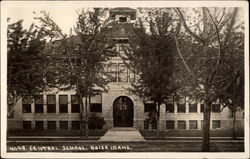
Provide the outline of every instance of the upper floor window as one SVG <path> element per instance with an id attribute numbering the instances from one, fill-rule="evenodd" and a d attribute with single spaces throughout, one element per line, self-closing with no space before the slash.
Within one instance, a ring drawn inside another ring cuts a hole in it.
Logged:
<path id="1" fill-rule="evenodd" d="M 174 113 L 174 103 L 173 96 L 169 96 L 167 99 L 166 104 L 166 112 L 169 113 Z"/>
<path id="2" fill-rule="evenodd" d="M 184 97 L 180 97 L 180 99 L 178 101 L 177 105 L 177 109 L 178 113 L 185 113 L 186 111 L 186 98 Z"/>
<path id="3" fill-rule="evenodd" d="M 79 97 L 75 95 L 72 95 L 71 98 L 71 112 L 74 113 L 80 113 L 80 106 Z"/>
<path id="4" fill-rule="evenodd" d="M 43 95 L 39 95 L 35 97 L 35 113 L 43 113 Z"/>
<path id="5" fill-rule="evenodd" d="M 153 102 L 145 102 L 144 105 L 144 112 L 155 112 L 156 110 L 156 104 Z"/>
<path id="6" fill-rule="evenodd" d="M 197 113 L 197 103 L 189 103 L 189 112 L 192 113 Z"/>
<path id="7" fill-rule="evenodd" d="M 102 112 L 102 95 L 100 94 L 96 95 L 91 97 L 90 110 L 92 112 Z"/>
<path id="8" fill-rule="evenodd" d="M 121 23 L 127 22 L 127 17 L 119 17 L 119 22 L 123 22 Z"/>
<path id="9" fill-rule="evenodd" d="M 22 97 L 22 103 L 23 113 L 31 113 L 31 105 L 32 101 L 31 97 L 27 96 L 23 96 L 25 97 Z"/>
<path id="10" fill-rule="evenodd" d="M 212 112 L 219 113 L 220 113 L 220 104 L 212 104 Z"/>
<path id="11" fill-rule="evenodd" d="M 68 96 L 66 95 L 59 95 L 59 112 L 62 113 L 68 113 Z"/>
<path id="12" fill-rule="evenodd" d="M 55 95 L 47 95 L 47 113 L 56 113 L 56 99 Z"/>

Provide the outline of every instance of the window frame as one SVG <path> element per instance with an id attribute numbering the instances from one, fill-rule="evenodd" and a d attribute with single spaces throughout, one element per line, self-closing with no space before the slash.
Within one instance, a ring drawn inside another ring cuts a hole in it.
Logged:
<path id="1" fill-rule="evenodd" d="M 59 113 L 68 113 L 68 99 L 68 95 L 63 95 L 59 95 Z M 67 97 L 66 100 L 67 98 L 67 104 L 61 104 L 61 100 L 60 97 L 64 97 L 65 96 Z M 64 111 L 64 109 L 65 109 L 65 110 Z"/>
<path id="2" fill-rule="evenodd" d="M 166 120 L 166 129 L 169 130 L 174 130 L 175 128 L 175 121 L 173 120 Z M 168 123 L 174 124 L 170 126 L 172 126 L 174 127 L 168 128 Z"/>
<path id="3" fill-rule="evenodd" d="M 189 129 L 194 130 L 198 129 L 198 121 L 196 120 L 189 120 Z M 195 122 L 195 128 L 191 128 L 191 126 L 190 126 L 192 122 Z"/>
<path id="4" fill-rule="evenodd" d="M 35 113 L 44 113 L 44 102 L 43 95 L 38 95 L 35 97 L 35 106 L 34 104 L 35 109 Z M 39 99 L 36 97 L 40 96 L 42 99 L 42 104 L 37 104 L 36 101 Z M 42 111 L 37 111 L 40 109 L 38 109 L 40 106 L 41 110 Z"/>
<path id="5" fill-rule="evenodd" d="M 47 113 L 56 113 L 56 95 L 47 95 Z M 48 98 L 49 99 L 48 97 L 50 96 L 54 96 L 54 99 L 55 103 L 53 104 L 49 104 Z M 55 111 L 50 111 L 51 108 L 52 108 L 54 109 L 51 109 Z"/>
<path id="6" fill-rule="evenodd" d="M 178 120 L 177 123 L 177 129 L 182 130 L 186 130 L 187 127 L 186 122 L 185 120 Z M 180 123 L 184 122 L 182 123 L 184 123 L 184 128 L 180 128 L 179 122 Z"/>

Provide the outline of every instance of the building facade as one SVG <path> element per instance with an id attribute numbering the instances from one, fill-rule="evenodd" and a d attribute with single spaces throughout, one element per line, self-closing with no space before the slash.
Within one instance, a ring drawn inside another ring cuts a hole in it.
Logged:
<path id="1" fill-rule="evenodd" d="M 99 129 L 109 129 L 113 127 L 134 127 L 141 130 L 150 130 L 156 128 L 156 123 L 149 124 L 146 119 L 149 112 L 153 110 L 155 106 L 149 102 L 146 103 L 136 96 L 132 94 L 127 90 L 131 85 L 131 83 L 136 82 L 137 76 L 125 67 L 122 59 L 118 56 L 109 61 L 112 63 L 110 69 L 114 72 L 120 72 L 113 74 L 113 81 L 109 83 L 109 91 L 93 97 L 91 97 L 91 102 L 88 110 L 88 114 L 94 114 L 98 116 L 102 116 L 106 122 L 104 126 Z M 80 126 L 79 114 L 81 109 L 79 103 L 76 99 L 75 93 L 72 89 L 72 91 L 59 92 L 55 94 L 45 93 L 32 101 L 23 98 L 18 101 L 16 106 L 15 106 L 13 118 L 8 119 L 8 130 L 23 129 L 40 129 L 47 130 L 51 129 L 60 130 L 78 130 Z M 187 130 L 197 130 L 202 129 L 203 121 L 203 105 L 202 103 L 190 101 L 188 97 L 183 97 L 177 101 L 173 101 L 173 97 L 169 97 L 167 104 L 163 104 L 160 109 L 160 120 L 159 129 L 162 130 L 178 129 Z M 136 19 L 136 10 L 128 8 L 115 8 L 110 10 L 111 21 L 108 27 L 111 29 L 110 36 L 118 41 L 116 48 L 119 53 L 123 54 L 122 45 L 128 45 L 129 36 L 134 33 L 132 33 L 133 24 Z M 213 110 L 211 116 L 211 129 L 231 129 L 232 127 L 233 119 L 232 114 L 228 108 L 225 108 L 221 111 L 222 106 L 219 100 L 213 103 Z M 242 113 L 237 112 L 236 127 L 244 127 L 243 123 Z"/>

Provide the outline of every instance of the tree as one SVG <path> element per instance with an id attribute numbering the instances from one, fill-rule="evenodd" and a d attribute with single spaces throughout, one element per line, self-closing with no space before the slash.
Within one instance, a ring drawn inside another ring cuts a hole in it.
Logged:
<path id="1" fill-rule="evenodd" d="M 24 30 L 22 26 L 22 20 L 13 23 L 8 25 L 7 36 L 7 80 L 8 104 L 9 104 L 8 113 L 8 117 L 10 117 L 18 100 L 24 96 L 32 96 L 39 93 L 43 92 L 46 88 L 43 77 L 44 67 L 40 64 L 44 62 L 43 52 L 46 41 L 42 40 L 40 32 L 35 29 L 33 23 L 28 30 Z"/>
<path id="2" fill-rule="evenodd" d="M 42 24 L 39 30 L 43 30 L 45 35 L 50 38 L 52 42 L 48 45 L 47 49 L 48 63 L 51 67 L 48 77 L 51 77 L 50 73 L 54 72 L 56 76 L 47 82 L 54 83 L 54 86 L 60 90 L 75 90 L 80 102 L 81 111 L 79 116 L 81 123 L 80 125 L 81 135 L 84 128 L 85 132 L 85 136 L 88 137 L 88 106 L 90 103 L 91 96 L 95 95 L 103 91 L 107 91 L 106 85 L 109 81 L 109 77 L 108 72 L 105 72 L 105 62 L 107 61 L 116 54 L 112 49 L 114 45 L 112 39 L 109 39 L 104 29 L 107 24 L 109 19 L 106 18 L 107 9 L 94 8 L 93 10 L 82 11 L 78 15 L 76 26 L 74 29 L 75 35 L 70 34 L 70 35 L 63 34 L 59 27 L 46 12 L 41 12 L 43 13 L 42 17 L 36 17 Z"/>
<path id="3" fill-rule="evenodd" d="M 179 8 L 175 9 L 176 13 L 178 16 L 182 26 L 178 25 L 175 38 L 178 55 L 180 60 L 183 64 L 181 69 L 182 71 L 182 77 L 184 92 L 191 98 L 204 102 L 204 113 L 203 136 L 203 151 L 210 151 L 210 120 L 212 105 L 213 102 L 225 94 L 226 90 L 235 83 L 239 75 L 238 69 L 231 72 L 225 71 L 228 68 L 224 66 L 230 66 L 234 63 L 230 63 L 229 60 L 238 61 L 234 52 L 229 51 L 227 47 L 231 44 L 227 43 L 231 40 L 231 36 L 236 31 L 232 30 L 238 25 L 236 21 L 238 13 L 238 8 L 229 9 L 229 8 L 204 8 L 194 9 L 192 11 L 186 11 L 184 15 L 183 11 Z"/>
<path id="4" fill-rule="evenodd" d="M 145 101 L 153 101 L 156 106 L 156 110 L 154 110 L 156 114 L 157 124 L 157 138 L 159 135 L 160 109 L 161 105 L 165 102 L 168 97 L 172 95 L 176 91 L 177 87 L 176 83 L 174 76 L 174 54 L 176 50 L 175 45 L 174 38 L 174 34 L 172 26 L 172 17 L 169 10 L 158 9 L 160 10 L 146 10 L 146 14 L 148 14 L 151 19 L 145 21 L 141 19 L 139 20 L 138 27 L 134 29 L 136 36 L 129 39 L 129 46 L 123 58 L 130 70 L 138 74 L 138 79 L 136 83 L 132 84 L 130 91 L 138 96 Z"/>

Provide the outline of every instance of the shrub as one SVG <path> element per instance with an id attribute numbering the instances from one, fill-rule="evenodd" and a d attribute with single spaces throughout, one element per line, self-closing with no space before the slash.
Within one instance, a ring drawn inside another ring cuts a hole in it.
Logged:
<path id="1" fill-rule="evenodd" d="M 102 129 L 104 124 L 106 123 L 103 117 L 95 115 L 91 115 L 88 120 L 88 126 L 89 130 L 93 130 Z"/>

